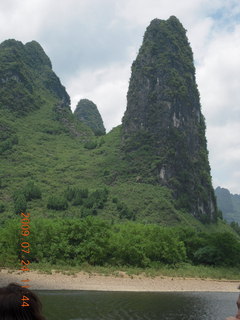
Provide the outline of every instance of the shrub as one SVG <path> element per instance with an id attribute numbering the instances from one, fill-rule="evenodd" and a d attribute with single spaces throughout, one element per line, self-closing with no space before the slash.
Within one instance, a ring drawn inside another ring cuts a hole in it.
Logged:
<path id="1" fill-rule="evenodd" d="M 47 204 L 47 208 L 49 209 L 58 210 L 66 210 L 68 207 L 68 203 L 65 197 L 56 195 L 49 197 Z"/>
<path id="2" fill-rule="evenodd" d="M 88 197 L 88 189 L 77 189 L 76 187 L 73 199 L 73 205 L 83 205 L 84 201 L 84 199 L 87 199 Z"/>
<path id="3" fill-rule="evenodd" d="M 117 209 L 119 213 L 119 218 L 122 219 L 134 220 L 135 217 L 134 216 L 133 212 L 128 208 L 126 204 L 122 203 L 117 203 Z"/>
<path id="4" fill-rule="evenodd" d="M 201 241 L 199 242 L 199 246 L 194 255 L 193 262 L 197 264 L 218 265 L 229 266 L 236 265 L 240 265 L 240 243 L 238 238 L 229 232 L 217 232 L 210 234 L 201 234 L 200 237 Z"/>
<path id="5" fill-rule="evenodd" d="M 88 198 L 84 200 L 83 205 L 86 208 L 91 209 L 91 207 L 94 211 L 93 215 L 94 214 L 96 214 L 96 209 L 103 209 L 106 201 L 107 201 L 108 197 L 108 191 L 105 187 L 105 189 L 100 189 L 95 191 L 90 194 Z"/>
<path id="6" fill-rule="evenodd" d="M 13 136 L 7 139 L 0 143 L 0 154 L 10 149 L 12 149 L 12 147 L 16 144 L 18 144 L 18 137 L 15 135 L 13 135 Z"/>
<path id="7" fill-rule="evenodd" d="M 84 144 L 84 148 L 91 150 L 91 149 L 95 149 L 97 146 L 97 142 L 93 141 L 89 141 Z"/>
<path id="8" fill-rule="evenodd" d="M 84 218 L 88 216 L 91 216 L 92 215 L 92 211 L 94 210 L 84 207 L 82 207 L 81 210 L 81 217 Z"/>
<path id="9" fill-rule="evenodd" d="M 216 248 L 212 246 L 206 246 L 201 248 L 200 248 L 195 252 L 194 257 L 196 263 L 198 264 L 213 265 L 217 265 L 221 264 L 221 259 L 222 259 L 221 255 L 221 251 Z"/>
<path id="10" fill-rule="evenodd" d="M 68 201 L 72 201 L 75 195 L 75 188 L 71 187 L 69 187 L 65 190 L 65 194 L 66 198 Z"/>
<path id="11" fill-rule="evenodd" d="M 240 235 L 240 225 L 236 222 L 231 222 L 230 225 L 234 231 Z"/>
<path id="12" fill-rule="evenodd" d="M 75 205 L 79 205 L 75 203 L 79 202 L 77 201 L 81 202 L 78 204 L 82 204 L 82 201 L 79 201 L 83 199 L 88 198 L 88 196 L 89 192 L 87 188 L 83 189 L 82 189 L 78 187 L 68 187 L 65 192 L 65 195 L 68 201 L 72 201 L 73 199 Z"/>
<path id="13" fill-rule="evenodd" d="M 27 203 L 26 198 L 23 192 L 22 191 L 18 191 L 14 194 L 13 199 L 14 197 L 14 207 L 15 213 L 20 214 L 18 213 L 25 212 L 26 212 L 27 207 Z"/>
<path id="14" fill-rule="evenodd" d="M 5 208 L 5 206 L 3 202 L 1 200 L 0 203 L 0 213 L 4 212 Z"/>
<path id="15" fill-rule="evenodd" d="M 24 187 L 23 192 L 25 196 L 27 201 L 29 201 L 33 199 L 40 199 L 41 197 L 41 191 L 39 187 L 34 184 L 34 182 L 30 182 Z"/>
<path id="16" fill-rule="evenodd" d="M 113 199 L 112 197 L 112 202 L 116 204 L 118 203 L 118 199 L 119 198 L 115 197 Z"/>
<path id="17" fill-rule="evenodd" d="M 146 225 L 129 222 L 114 228 L 115 229 L 110 240 L 112 251 L 112 259 L 115 264 L 126 265 L 130 265 L 140 267 L 145 267 L 150 266 L 151 262 L 158 262 L 166 264 L 175 264 L 182 261 L 185 261 L 186 257 L 186 251 L 183 242 L 179 240 L 178 236 L 169 228 L 165 228 L 155 225 Z"/>

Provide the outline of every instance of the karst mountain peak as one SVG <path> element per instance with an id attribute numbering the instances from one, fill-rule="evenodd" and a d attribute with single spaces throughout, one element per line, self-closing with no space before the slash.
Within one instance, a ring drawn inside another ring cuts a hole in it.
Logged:
<path id="1" fill-rule="evenodd" d="M 73 114 L 77 117 L 76 118 L 83 122 L 89 127 L 92 129 L 95 135 L 104 135 L 106 132 L 101 115 L 100 114 L 97 107 L 93 102 L 88 99 L 81 99 L 78 103 L 76 108 Z"/>
<path id="2" fill-rule="evenodd" d="M 152 183 L 168 186 L 172 191 L 179 205 L 191 211 L 194 216 L 211 221 L 215 220 L 216 214 L 216 202 L 211 180 L 205 131 L 205 121 L 201 111 L 199 95 L 195 78 L 195 68 L 193 62 L 193 54 L 186 35 L 186 31 L 178 19 L 172 15 L 167 21 L 154 19 L 146 30 L 141 48 L 136 59 L 133 63 L 127 99 L 127 109 L 123 118 L 122 138 L 124 150 L 130 166 L 138 177 L 143 181 L 147 181 L 151 178 Z"/>

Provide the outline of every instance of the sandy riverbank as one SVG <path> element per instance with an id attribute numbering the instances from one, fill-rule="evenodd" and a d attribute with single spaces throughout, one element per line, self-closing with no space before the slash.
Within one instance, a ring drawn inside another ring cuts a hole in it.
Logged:
<path id="1" fill-rule="evenodd" d="M 33 271 L 27 273 L 31 289 L 58 290 L 90 290 L 113 291 L 153 291 L 157 292 L 182 291 L 198 291 L 221 292 L 239 292 L 238 288 L 240 281 L 226 281 L 222 280 L 200 279 L 187 278 L 187 279 L 180 278 L 158 277 L 150 278 L 152 277 L 138 276 L 129 276 L 122 272 L 120 272 L 118 277 L 111 275 L 107 276 L 96 274 L 89 274 L 82 272 L 80 272 L 74 275 L 66 275 L 58 272 L 54 272 L 51 274 L 46 274 Z M 21 271 L 15 271 L 13 272 L 6 269 L 0 269 L 0 286 L 4 286 L 11 282 L 24 283 L 20 281 L 26 278 L 26 274 Z"/>

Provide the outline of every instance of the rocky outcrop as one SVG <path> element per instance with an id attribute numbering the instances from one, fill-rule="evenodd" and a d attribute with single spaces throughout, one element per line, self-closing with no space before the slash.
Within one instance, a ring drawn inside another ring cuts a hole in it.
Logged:
<path id="1" fill-rule="evenodd" d="M 74 112 L 75 117 L 79 120 L 83 122 L 89 127 L 92 129 L 95 135 L 104 135 L 106 131 L 103 122 L 102 118 L 100 114 L 96 105 L 91 101 L 87 99 L 81 99 L 78 104 Z"/>
<path id="2" fill-rule="evenodd" d="M 123 118 L 122 127 L 122 143 L 125 156 L 129 163 L 129 174 L 138 176 L 142 176 L 142 181 L 161 184 L 171 188 L 176 199 L 178 207 L 186 209 L 203 222 L 214 221 L 217 215 L 216 201 L 212 185 L 205 132 L 205 121 L 201 111 L 198 91 L 195 79 L 195 71 L 192 51 L 186 36 L 186 31 L 177 18 L 172 16 L 166 21 L 156 19 L 152 21 L 145 34 L 143 42 L 137 57 L 132 66 L 132 71 L 127 98 L 127 109 Z"/>

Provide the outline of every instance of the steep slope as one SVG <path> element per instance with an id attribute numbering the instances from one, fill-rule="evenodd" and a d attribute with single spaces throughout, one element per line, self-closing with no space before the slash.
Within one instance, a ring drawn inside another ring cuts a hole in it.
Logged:
<path id="1" fill-rule="evenodd" d="M 82 121 L 83 122 L 92 129 L 96 136 L 97 135 L 104 135 L 106 132 L 101 115 L 100 114 L 96 105 L 91 101 L 87 99 L 81 99 L 77 105 L 76 110 L 75 108 L 74 114 L 78 120 Z"/>
<path id="2" fill-rule="evenodd" d="M 2 220 L 15 215 L 15 205 L 23 200 L 22 193 L 22 188 L 32 182 L 40 185 L 43 192 L 52 192 L 55 186 L 61 184 L 59 173 L 59 166 L 62 159 L 66 158 L 65 151 L 73 145 L 91 140 L 94 135 L 89 128 L 75 119 L 70 108 L 70 99 L 65 89 L 52 69 L 51 62 L 39 44 L 34 41 L 24 45 L 20 42 L 15 40 L 7 40 L 0 45 L 0 79 L 1 83 L 0 90 L 0 154 L 1 158 L 0 175 L 0 211 Z M 38 211 L 39 207 L 35 204 L 34 210 Z"/>
<path id="3" fill-rule="evenodd" d="M 46 90 L 57 98 L 68 107 L 70 103 L 70 99 L 65 89 L 61 84 L 59 79 L 52 70 L 51 62 L 44 52 L 40 45 L 34 41 L 30 42 L 25 45 L 18 41 L 14 40 L 7 40 L 0 44 L 0 79 L 1 83 L 0 94 L 0 107 L 15 112 L 19 115 L 23 115 L 32 110 L 37 109 L 45 102 L 41 94 L 43 90 Z"/>
<path id="4" fill-rule="evenodd" d="M 205 122 L 201 110 L 198 91 L 195 79 L 195 71 L 192 52 L 186 36 L 186 31 L 177 18 L 172 16 L 166 21 L 156 19 L 152 21 L 145 34 L 143 42 L 137 57 L 132 66 L 132 71 L 127 98 L 127 109 L 123 118 L 122 138 L 124 152 L 130 168 L 129 173 L 139 181 L 163 185 L 173 190 L 174 197 L 177 201 L 177 207 L 186 209 L 199 219 L 203 221 L 215 221 L 217 216 L 216 202 L 211 180 L 205 133 Z"/>

